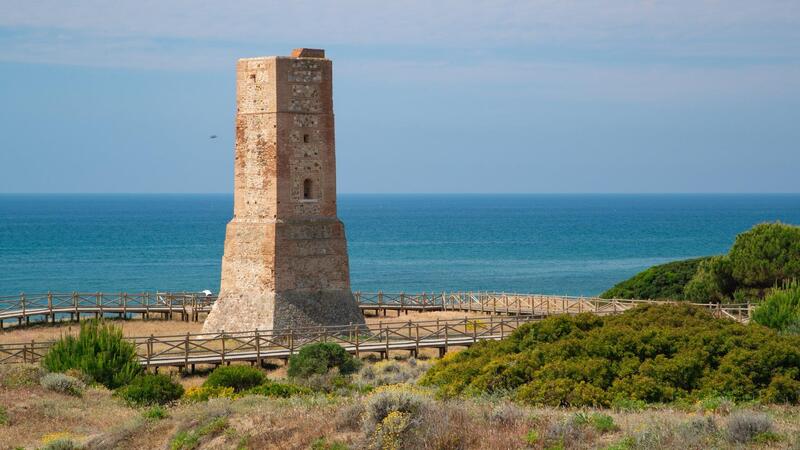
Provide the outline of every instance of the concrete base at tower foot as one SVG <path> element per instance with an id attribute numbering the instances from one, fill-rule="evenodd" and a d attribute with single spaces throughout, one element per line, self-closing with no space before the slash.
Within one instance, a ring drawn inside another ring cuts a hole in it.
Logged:
<path id="1" fill-rule="evenodd" d="M 210 333 L 223 331 L 228 332 L 251 331 L 256 329 L 265 330 L 294 329 L 323 326 L 365 326 L 364 316 L 357 304 L 351 291 L 341 290 L 309 291 L 289 291 L 278 293 L 270 292 L 261 294 L 239 295 L 222 294 L 213 307 L 203 326 L 203 332 Z"/>

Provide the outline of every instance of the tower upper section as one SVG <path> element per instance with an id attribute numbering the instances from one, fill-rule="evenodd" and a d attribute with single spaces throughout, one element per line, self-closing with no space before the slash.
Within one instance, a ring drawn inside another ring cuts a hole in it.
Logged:
<path id="1" fill-rule="evenodd" d="M 291 57 L 264 57 L 240 59 L 237 65 L 237 97 L 234 216 L 237 221 L 292 220 L 307 218 L 336 217 L 335 141 L 332 96 L 332 62 L 324 57 L 324 50 L 296 49 Z"/>

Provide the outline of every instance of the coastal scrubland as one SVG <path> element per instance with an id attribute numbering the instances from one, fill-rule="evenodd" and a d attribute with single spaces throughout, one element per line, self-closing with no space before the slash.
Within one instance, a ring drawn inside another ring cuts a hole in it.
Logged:
<path id="1" fill-rule="evenodd" d="M 652 267 L 627 280 L 621 282 L 601 294 L 602 298 L 623 298 L 688 300 L 698 302 L 739 302 L 758 301 L 787 282 L 800 277 L 800 227 L 777 222 L 758 224 L 751 229 L 738 235 L 727 254 L 673 262 Z"/>
<path id="2" fill-rule="evenodd" d="M 80 367 L 82 359 L 62 357 L 63 366 L 0 365 L 0 442 L 3 448 L 171 449 L 354 448 L 396 449 L 557 448 L 640 449 L 679 448 L 796 448 L 800 447 L 799 360 L 797 336 L 755 324 L 745 325 L 713 317 L 689 305 L 654 305 L 635 309 L 616 316 L 559 316 L 521 327 L 504 341 L 482 343 L 442 358 L 355 359 L 333 344 L 313 344 L 291 358 L 287 367 L 275 361 L 262 368 L 240 365 L 223 366 L 193 375 L 182 373 L 147 374 L 139 371 L 123 387 L 108 388 L 117 381 L 99 382 L 93 366 Z M 99 351 L 108 365 L 124 364 L 125 349 L 105 342 Z M 93 340 L 115 340 L 119 334 L 99 326 L 83 339 L 86 346 Z"/>

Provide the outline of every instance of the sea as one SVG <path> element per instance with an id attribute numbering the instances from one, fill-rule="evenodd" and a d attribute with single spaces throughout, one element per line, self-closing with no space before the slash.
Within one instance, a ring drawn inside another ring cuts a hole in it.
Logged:
<path id="1" fill-rule="evenodd" d="M 338 198 L 339 215 L 346 227 L 353 291 L 410 292 L 475 291 L 595 295 L 649 266 L 679 259 L 725 253 L 738 234 L 761 222 L 772 221 L 800 224 L 800 194 L 639 195 L 571 194 L 524 195 L 462 194 L 455 195 L 345 194 Z M 226 224 L 232 216 L 232 194 L 4 194 L 0 196 L 0 295 L 48 292 L 218 291 Z"/>

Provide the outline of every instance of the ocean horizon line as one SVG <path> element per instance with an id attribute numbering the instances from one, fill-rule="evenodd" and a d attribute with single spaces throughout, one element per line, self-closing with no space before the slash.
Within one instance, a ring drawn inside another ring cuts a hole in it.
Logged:
<path id="1" fill-rule="evenodd" d="M 784 195 L 800 195 L 800 191 L 796 192 L 339 192 L 338 196 L 470 196 L 598 196 L 701 196 L 705 195 L 718 196 L 735 196 L 739 195 L 746 196 L 769 195 L 779 196 Z M 221 196 L 234 195 L 230 192 L 0 192 L 0 196 L 128 196 L 137 195 L 144 196 L 151 195 L 155 196 L 164 195 L 177 196 L 184 195 L 188 196 L 207 195 Z"/>

